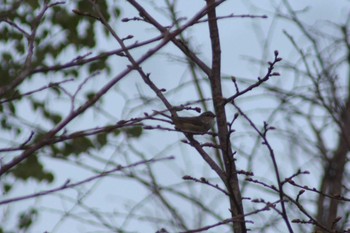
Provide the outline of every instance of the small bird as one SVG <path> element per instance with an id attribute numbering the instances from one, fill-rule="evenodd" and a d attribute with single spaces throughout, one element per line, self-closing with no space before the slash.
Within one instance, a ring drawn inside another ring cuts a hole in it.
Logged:
<path id="1" fill-rule="evenodd" d="M 207 132 L 213 126 L 215 122 L 214 118 L 216 117 L 214 113 L 207 111 L 195 117 L 173 117 L 173 121 L 175 125 L 175 129 L 179 130 L 186 133 L 197 134 L 203 134 Z"/>

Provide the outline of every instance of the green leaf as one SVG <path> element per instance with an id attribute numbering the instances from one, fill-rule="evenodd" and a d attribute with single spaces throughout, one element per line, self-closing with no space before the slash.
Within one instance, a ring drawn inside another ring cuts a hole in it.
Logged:
<path id="1" fill-rule="evenodd" d="M 95 72 L 101 70 L 105 69 L 107 66 L 106 62 L 106 58 L 101 58 L 101 59 L 95 62 L 90 64 L 89 69 L 90 74 Z"/>
<path id="2" fill-rule="evenodd" d="M 119 18 L 121 14 L 121 9 L 119 8 L 115 8 L 114 10 L 114 14 L 116 18 Z"/>
<path id="3" fill-rule="evenodd" d="M 46 118 L 55 124 L 57 124 L 62 120 L 62 116 L 55 113 L 49 111 L 45 109 L 43 109 L 43 113 Z"/>
<path id="4" fill-rule="evenodd" d="M 54 123 L 57 124 L 61 122 L 62 118 L 62 116 L 57 114 L 51 114 L 51 118 Z"/>
<path id="5" fill-rule="evenodd" d="M 27 0 L 27 3 L 34 9 L 38 8 L 39 6 L 39 1 L 35 0 Z"/>
<path id="6" fill-rule="evenodd" d="M 96 95 L 96 93 L 94 92 L 89 92 L 85 94 L 86 98 L 89 100 L 93 99 Z"/>
<path id="7" fill-rule="evenodd" d="M 34 110 L 36 110 L 40 108 L 43 108 L 44 104 L 41 102 L 36 101 L 31 98 L 31 103 Z"/>
<path id="8" fill-rule="evenodd" d="M 9 108 L 8 108 L 11 112 L 11 113 L 15 115 L 16 113 L 16 108 L 14 104 L 14 102 L 9 102 L 8 105 Z"/>
<path id="9" fill-rule="evenodd" d="M 38 211 L 36 209 L 32 208 L 20 214 L 19 219 L 18 225 L 19 229 L 24 229 L 24 230 L 29 228 L 36 219 L 38 215 Z"/>
<path id="10" fill-rule="evenodd" d="M 7 52 L 4 52 L 0 55 L 2 55 L 2 60 L 8 60 L 9 61 L 13 59 L 12 56 L 13 55 Z"/>
<path id="11" fill-rule="evenodd" d="M 108 141 L 107 142 L 107 138 L 108 134 L 104 133 L 100 133 L 102 134 L 98 134 L 96 138 L 96 142 L 98 143 L 96 143 L 99 147 L 100 148 L 106 145 Z"/>
<path id="12" fill-rule="evenodd" d="M 113 131 L 114 136 L 118 136 L 121 132 L 121 130 L 117 130 L 117 129 Z"/>
<path id="13" fill-rule="evenodd" d="M 126 133 L 128 137 L 132 137 L 137 138 L 141 136 L 143 131 L 143 128 L 140 126 L 137 126 L 133 127 L 127 128 L 125 129 L 125 133 Z"/>
<path id="14" fill-rule="evenodd" d="M 86 152 L 92 148 L 94 148 L 94 144 L 91 141 L 91 140 L 86 137 L 78 137 L 80 138 L 75 138 L 70 141 L 65 143 L 65 147 L 63 151 L 62 152 L 64 156 L 76 155 L 80 155 L 82 153 Z"/>
<path id="15" fill-rule="evenodd" d="M 41 164 L 36 155 L 35 156 L 34 154 L 29 157 L 23 162 L 19 164 L 12 170 L 12 174 L 17 178 L 23 180 L 27 180 L 30 178 L 32 178 L 39 181 L 46 181 L 50 183 L 54 180 L 54 175 L 50 172 L 44 171 L 43 165 Z"/>
<path id="16" fill-rule="evenodd" d="M 11 191 L 13 186 L 13 185 L 8 183 L 4 183 L 3 186 L 4 193 L 7 193 Z"/>

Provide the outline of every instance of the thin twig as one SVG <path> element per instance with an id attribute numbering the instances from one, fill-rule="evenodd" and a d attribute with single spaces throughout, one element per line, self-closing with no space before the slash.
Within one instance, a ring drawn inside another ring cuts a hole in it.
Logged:
<path id="1" fill-rule="evenodd" d="M 59 187 L 52 189 L 35 193 L 34 194 L 26 195 L 1 201 L 0 200 L 0 205 L 8 204 L 9 203 L 16 202 L 29 199 L 36 197 L 47 195 L 53 193 L 67 189 L 76 187 L 81 185 L 106 176 L 115 172 L 123 170 L 127 168 L 129 168 L 148 163 L 152 163 L 166 160 L 170 160 L 174 159 L 173 155 L 172 156 L 162 158 L 145 160 L 128 165 L 124 166 L 119 166 L 113 169 L 106 171 L 102 172 L 99 174 L 74 183 L 70 183 L 70 180 L 67 180 L 64 184 Z"/>

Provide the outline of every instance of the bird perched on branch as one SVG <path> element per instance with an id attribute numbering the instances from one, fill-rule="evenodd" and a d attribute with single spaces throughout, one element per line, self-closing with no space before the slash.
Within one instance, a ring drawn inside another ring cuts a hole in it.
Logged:
<path id="1" fill-rule="evenodd" d="M 214 125 L 215 121 L 215 114 L 209 111 L 207 111 L 195 117 L 179 117 L 177 116 L 172 118 L 173 121 L 175 125 L 175 129 L 179 130 L 186 133 L 197 134 L 203 134 L 210 130 L 213 125 Z"/>

